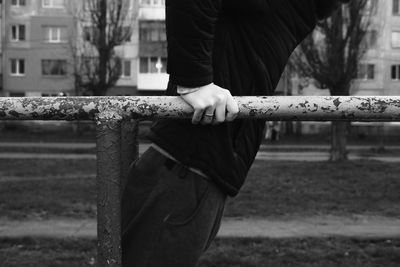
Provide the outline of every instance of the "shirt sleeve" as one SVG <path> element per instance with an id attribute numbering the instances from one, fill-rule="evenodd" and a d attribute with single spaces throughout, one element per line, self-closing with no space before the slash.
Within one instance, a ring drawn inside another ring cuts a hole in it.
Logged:
<path id="1" fill-rule="evenodd" d="M 215 27 L 221 7 L 222 0 L 166 0 L 166 23 L 168 47 L 168 59 L 167 70 L 170 75 L 170 80 L 172 83 L 186 87 L 199 87 L 213 82 L 212 54 L 213 48 Z"/>
<path id="2" fill-rule="evenodd" d="M 187 88 L 178 87 L 177 89 L 177 93 L 181 95 L 183 95 L 195 92 L 199 90 L 200 89 L 199 87 Z"/>

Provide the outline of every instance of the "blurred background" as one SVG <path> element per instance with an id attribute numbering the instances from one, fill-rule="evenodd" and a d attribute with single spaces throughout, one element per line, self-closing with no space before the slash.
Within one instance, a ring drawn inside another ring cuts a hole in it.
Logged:
<path id="1" fill-rule="evenodd" d="M 237 198 L 228 201 L 220 234 L 198 266 L 325 266 L 400 266 L 400 122 L 295 122 L 267 122 L 264 140 L 244 188 Z M 167 82 L 166 63 L 165 0 L 0 0 L 0 97 L 130 96 L 163 95 Z M 85 121 L 0 121 L 0 267 L 49 266 L 96 266 L 96 136 L 94 123 Z M 344 5 L 327 20 L 319 22 L 318 27 L 294 52 L 276 90 L 276 95 L 288 96 L 327 95 L 379 96 L 400 94 L 400 0 L 353 0 L 350 5 Z M 152 121 L 141 121 L 138 135 L 141 153 L 149 146 L 146 136 Z"/>

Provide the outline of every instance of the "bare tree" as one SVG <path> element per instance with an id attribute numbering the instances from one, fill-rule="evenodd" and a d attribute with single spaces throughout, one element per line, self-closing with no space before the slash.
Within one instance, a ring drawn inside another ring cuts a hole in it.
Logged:
<path id="1" fill-rule="evenodd" d="M 121 74 L 121 61 L 116 52 L 115 48 L 125 43 L 132 35 L 135 13 L 137 9 L 134 5 L 137 1 L 127 0 L 79 0 L 74 2 L 74 6 L 70 8 L 77 20 L 78 34 L 76 34 L 72 43 L 75 62 L 74 66 L 75 72 L 76 86 L 81 90 L 81 94 L 99 95 L 97 96 L 105 95 L 108 89 L 113 87 L 119 79 Z"/>
<path id="2" fill-rule="evenodd" d="M 360 61 L 369 47 L 367 39 L 371 21 L 371 15 L 375 12 L 375 8 L 370 0 L 352 0 L 349 4 L 343 5 L 328 19 L 319 22 L 315 31 L 301 44 L 292 57 L 292 63 L 300 76 L 313 78 L 319 88 L 328 88 L 332 96 L 349 96 L 353 81 L 358 75 Z M 331 161 L 347 160 L 346 142 L 347 144 L 346 135 L 349 124 L 348 122 L 337 121 L 332 122 L 331 151 Z"/>

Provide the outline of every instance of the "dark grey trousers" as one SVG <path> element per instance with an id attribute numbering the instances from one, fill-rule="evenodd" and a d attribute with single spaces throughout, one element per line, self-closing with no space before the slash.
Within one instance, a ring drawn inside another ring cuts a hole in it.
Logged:
<path id="1" fill-rule="evenodd" d="M 194 267 L 200 257 L 215 237 L 219 228 L 226 197 L 211 181 L 189 170 L 184 166 L 166 157 L 153 148 L 149 148 L 131 167 L 128 184 L 123 195 L 122 204 L 122 239 L 123 267 Z"/>

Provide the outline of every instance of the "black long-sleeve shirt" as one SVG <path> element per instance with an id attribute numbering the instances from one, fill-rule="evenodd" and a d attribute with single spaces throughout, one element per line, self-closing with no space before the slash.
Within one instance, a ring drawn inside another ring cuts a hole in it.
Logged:
<path id="1" fill-rule="evenodd" d="M 254 95 L 272 95 L 288 59 L 293 50 L 315 27 L 318 16 L 316 1 L 330 1 L 324 0 L 166 0 L 166 18 L 168 49 L 168 71 L 170 79 L 166 95 L 176 95 L 176 86 L 198 87 L 213 82 L 218 86 L 228 89 L 233 96 Z M 265 120 L 238 120 L 214 126 L 192 125 L 190 120 L 160 120 L 153 126 L 150 139 L 184 164 L 201 170 L 210 177 L 228 194 L 232 196 L 237 194 L 255 157 L 261 143 Z"/>

